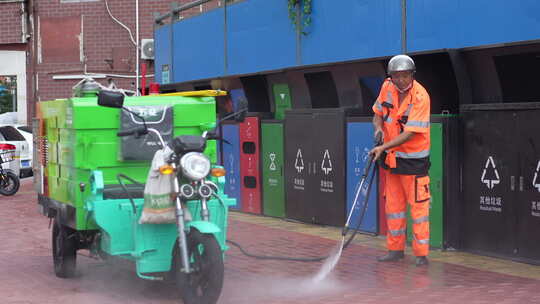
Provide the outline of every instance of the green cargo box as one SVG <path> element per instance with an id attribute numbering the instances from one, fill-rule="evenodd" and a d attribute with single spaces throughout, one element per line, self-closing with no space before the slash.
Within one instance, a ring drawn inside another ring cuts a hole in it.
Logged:
<path id="1" fill-rule="evenodd" d="M 43 178 L 36 185 L 37 190 L 43 195 L 57 202 L 73 206 L 75 211 L 72 226 L 78 230 L 95 229 L 95 224 L 87 220 L 87 215 L 83 202 L 91 193 L 90 187 L 82 188 L 81 184 L 88 185 L 92 170 L 99 170 L 103 173 L 104 185 L 117 184 L 117 174 L 122 173 L 142 183 L 146 181 L 150 161 L 123 161 L 120 156 L 120 138 L 115 134 L 119 131 L 121 110 L 97 106 L 97 97 L 83 97 L 40 102 L 37 106 L 37 121 L 41 127 L 40 134 L 36 134 L 40 139 L 41 147 L 35 147 L 45 151 L 42 158 L 46 159 L 43 172 Z M 150 96 L 126 97 L 124 106 L 146 106 L 151 105 L 162 106 L 167 105 L 173 107 L 173 136 L 188 134 L 198 135 L 215 127 L 215 99 L 211 97 Z M 216 160 L 216 141 L 209 141 L 205 152 L 214 164 Z"/>

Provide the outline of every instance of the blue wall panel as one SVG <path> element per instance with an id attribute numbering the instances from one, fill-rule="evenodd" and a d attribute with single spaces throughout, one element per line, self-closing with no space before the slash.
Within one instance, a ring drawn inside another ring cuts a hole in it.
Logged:
<path id="1" fill-rule="evenodd" d="M 222 142 L 222 150 L 223 164 L 226 171 L 226 180 L 224 192 L 229 196 L 236 199 L 236 205 L 230 207 L 238 210 L 242 208 L 241 195 L 240 165 L 240 143 L 239 126 L 236 124 L 222 124 L 223 141 Z"/>
<path id="2" fill-rule="evenodd" d="M 155 81 L 163 85 L 163 65 L 166 65 L 165 69 L 166 69 L 171 67 L 171 59 L 170 30 L 170 26 L 168 25 L 159 28 L 155 30 L 154 35 L 155 59 L 154 63 L 155 65 Z M 167 73 L 171 74 L 170 70 L 165 72 L 165 80 L 167 77 Z"/>
<path id="3" fill-rule="evenodd" d="M 228 68 L 226 72 L 230 75 L 250 73 L 259 71 L 274 70 L 294 66 L 296 59 L 296 47 L 295 30 L 288 17 L 287 0 L 249 0 L 228 6 L 227 13 Z"/>
<path id="4" fill-rule="evenodd" d="M 224 20 L 225 8 L 220 8 L 174 23 L 173 72 L 170 76 L 171 82 L 178 83 L 225 76 L 263 72 L 307 65 L 314 65 L 390 56 L 401 52 L 401 0 L 313 0 L 312 24 L 305 30 L 309 33 L 297 42 L 294 27 L 288 17 L 287 0 L 246 0 L 227 6 L 227 27 Z M 407 51 L 412 52 L 482 46 L 486 45 L 540 39 L 540 0 L 509 1 L 505 0 L 407 0 Z M 156 80 L 163 83 L 163 65 L 170 64 L 169 25 L 155 30 L 156 48 Z M 297 60 L 296 45 L 300 46 L 300 58 Z M 227 67 L 225 67 L 225 50 L 227 54 Z M 227 36 L 227 50 L 223 45 Z"/>
<path id="5" fill-rule="evenodd" d="M 364 169 L 368 160 L 368 153 L 373 145 L 373 125 L 367 118 L 365 122 L 347 122 L 347 215 L 350 213 L 353 205 L 357 188 Z M 373 183 L 367 204 L 367 209 L 364 216 L 359 230 L 374 233 L 378 233 L 378 207 L 377 192 L 378 179 L 376 175 Z M 364 207 L 365 196 L 360 194 L 349 225 L 350 228 L 356 228 L 360 219 L 361 212 Z M 367 191 L 367 187 L 369 183 L 369 177 L 363 185 L 363 192 Z"/>
<path id="6" fill-rule="evenodd" d="M 218 8 L 201 15 L 173 23 L 174 55 L 173 69 L 174 77 L 173 82 L 181 82 L 199 79 L 218 77 L 222 76 L 224 72 L 224 37 L 223 33 L 224 15 L 224 9 Z"/>
<path id="7" fill-rule="evenodd" d="M 456 0 L 452 1 L 444 0 L 415 0 L 407 2 L 407 31 L 408 40 L 407 47 L 409 52 L 432 50 L 448 48 L 461 48 L 519 41 L 540 39 L 540 0 L 521 0 L 517 1 L 499 0 Z"/>
<path id="8" fill-rule="evenodd" d="M 326 0 L 313 1 L 312 18 L 312 25 L 307 29 L 308 35 L 302 37 L 302 64 L 306 65 L 354 60 L 373 57 L 388 56 L 400 53 L 401 47 L 401 0 L 342 0 L 338 1 Z"/>

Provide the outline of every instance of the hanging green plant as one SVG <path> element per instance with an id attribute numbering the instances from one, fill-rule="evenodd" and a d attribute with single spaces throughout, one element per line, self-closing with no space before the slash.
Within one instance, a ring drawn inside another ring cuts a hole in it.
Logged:
<path id="1" fill-rule="evenodd" d="M 307 35 L 309 33 L 305 30 L 311 25 L 312 17 L 311 19 L 312 7 L 312 0 L 288 0 L 288 6 L 289 18 L 296 29 L 300 31 L 303 35 Z M 300 8 L 299 11 L 299 17 L 297 9 Z"/>

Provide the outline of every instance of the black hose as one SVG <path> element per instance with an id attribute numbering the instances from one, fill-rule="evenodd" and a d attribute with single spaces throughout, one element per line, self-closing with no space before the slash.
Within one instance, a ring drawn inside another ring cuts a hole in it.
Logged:
<path id="1" fill-rule="evenodd" d="M 328 256 L 315 257 L 311 258 L 288 257 L 282 256 L 268 256 L 251 254 L 246 251 L 237 243 L 231 240 L 227 240 L 227 242 L 233 245 L 238 248 L 245 255 L 249 257 L 266 260 L 282 260 L 289 261 L 310 262 L 317 262 L 325 260 Z"/>
<path id="2" fill-rule="evenodd" d="M 249 253 L 242 248 L 241 245 L 231 240 L 227 240 L 227 242 L 236 247 L 245 255 L 249 257 L 258 258 L 256 259 L 273 260 L 285 260 L 289 261 L 312 262 L 316 262 L 324 260 L 329 256 L 320 257 L 306 258 L 291 257 L 277 256 L 271 256 L 257 255 Z M 227 208 L 223 201 L 218 195 L 214 193 L 214 197 L 218 199 L 218 200 L 224 208 Z"/>

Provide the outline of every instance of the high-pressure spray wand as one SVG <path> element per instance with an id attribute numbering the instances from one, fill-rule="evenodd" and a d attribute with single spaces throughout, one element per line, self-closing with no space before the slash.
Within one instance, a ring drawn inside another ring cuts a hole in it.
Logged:
<path id="1" fill-rule="evenodd" d="M 332 270 L 336 265 L 344 248 L 346 248 L 355 236 L 366 212 L 369 195 L 375 174 L 375 170 L 373 173 L 365 193 L 364 205 L 360 215 L 359 222 L 354 232 L 349 239 L 345 243 L 345 238 L 349 230 L 349 226 L 352 215 L 358 202 L 358 198 L 369 175 L 371 168 L 374 167 L 373 163 L 374 155 L 370 155 L 365 167 L 355 194 L 355 196 L 352 207 L 350 211 L 346 222 L 342 230 L 342 239 L 338 246 L 331 252 L 323 265 L 313 280 L 316 282 L 323 280 Z M 377 133 L 375 140 L 374 146 L 378 146 L 382 144 L 382 133 Z"/>

